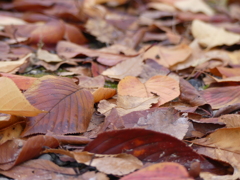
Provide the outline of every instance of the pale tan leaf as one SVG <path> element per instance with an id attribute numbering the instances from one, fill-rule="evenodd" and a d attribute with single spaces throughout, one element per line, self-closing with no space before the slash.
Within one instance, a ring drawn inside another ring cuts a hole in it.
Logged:
<path id="1" fill-rule="evenodd" d="M 141 73 L 143 64 L 143 59 L 142 55 L 139 55 L 139 56 L 131 58 L 127 60 L 123 61 L 119 63 L 115 66 L 104 71 L 103 71 L 102 75 L 108 76 L 109 77 L 118 79 L 122 79 L 127 76 L 137 76 Z"/>
<path id="2" fill-rule="evenodd" d="M 159 98 L 158 96 L 142 97 L 126 96 L 118 95 L 117 104 L 116 108 L 118 112 L 119 115 L 122 116 L 134 111 L 137 111 L 149 109 L 152 105 L 158 103 Z"/>
<path id="3" fill-rule="evenodd" d="M 34 107 L 29 103 L 21 92 L 16 85 L 12 80 L 6 77 L 0 77 L 0 113 L 4 113 L 13 115 L 22 116 L 35 116 L 39 114 L 44 112 Z"/>
<path id="4" fill-rule="evenodd" d="M 202 0 L 181 0 L 183 1 L 178 1 L 174 3 L 175 7 L 176 7 L 181 10 L 184 11 L 190 11 L 194 13 L 201 12 L 205 14 L 210 16 L 214 15 L 214 11 Z"/>
<path id="5" fill-rule="evenodd" d="M 58 55 L 51 53 L 50 54 L 47 50 L 39 49 L 37 51 L 37 58 L 46 62 L 59 62 L 63 61 Z"/>
<path id="6" fill-rule="evenodd" d="M 229 32 L 222 28 L 218 28 L 214 26 L 199 20 L 194 20 L 192 24 L 191 30 L 193 35 L 199 42 L 202 46 L 206 46 L 207 48 L 211 48 L 216 46 L 227 45 L 229 46 L 238 43 L 240 40 L 240 35 L 235 33 Z"/>
<path id="7" fill-rule="evenodd" d="M 23 129 L 22 125 L 20 124 L 15 124 L 17 125 L 13 125 L 6 129 L 0 132 L 0 145 L 4 143 L 9 140 L 16 138 L 19 138 L 21 133 Z"/>
<path id="8" fill-rule="evenodd" d="M 137 158 L 130 154 L 119 154 L 114 157 L 107 157 L 94 159 L 91 163 L 91 165 L 96 167 L 98 170 L 107 174 L 120 175 L 125 175 L 130 173 L 142 167 L 142 162 Z"/>
<path id="9" fill-rule="evenodd" d="M 0 63 L 0 72 L 2 72 L 6 73 L 11 72 L 18 69 L 21 65 L 23 65 L 26 61 L 32 54 L 33 53 L 30 53 L 28 54 L 22 58 L 16 61 L 4 61 Z"/>
<path id="10" fill-rule="evenodd" d="M 111 109 L 116 107 L 116 104 L 110 103 L 109 101 L 105 100 L 101 100 L 98 105 L 98 112 L 100 112 L 100 113 L 105 115 L 105 116 L 109 115 L 109 114 L 111 110 Z"/>

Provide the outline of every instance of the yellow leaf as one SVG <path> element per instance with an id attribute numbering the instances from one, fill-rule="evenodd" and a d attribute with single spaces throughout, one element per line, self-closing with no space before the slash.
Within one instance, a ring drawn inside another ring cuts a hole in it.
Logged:
<path id="1" fill-rule="evenodd" d="M 4 113 L 13 115 L 22 116 L 35 116 L 39 114 L 44 112 L 34 107 L 29 103 L 21 92 L 16 85 L 12 80 L 6 77 L 0 77 L 0 113 Z"/>

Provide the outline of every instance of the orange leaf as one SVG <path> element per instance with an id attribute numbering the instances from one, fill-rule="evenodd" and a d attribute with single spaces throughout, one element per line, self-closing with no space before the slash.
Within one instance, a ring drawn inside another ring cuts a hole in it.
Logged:
<path id="1" fill-rule="evenodd" d="M 168 76 L 158 75 L 151 77 L 147 82 L 141 84 L 140 80 L 135 77 L 131 76 L 128 76 L 120 81 L 118 85 L 118 91 L 119 95 L 125 95 L 141 97 L 146 97 L 155 96 L 152 94 L 156 94 L 160 97 L 159 100 L 158 105 L 161 105 L 179 96 L 180 93 L 179 88 L 179 82 L 176 80 Z"/>

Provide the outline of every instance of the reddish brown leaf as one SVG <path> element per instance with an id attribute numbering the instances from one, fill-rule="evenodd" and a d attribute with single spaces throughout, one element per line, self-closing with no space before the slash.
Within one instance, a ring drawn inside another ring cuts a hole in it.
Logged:
<path id="1" fill-rule="evenodd" d="M 56 134 L 78 133 L 86 131 L 93 112 L 93 97 L 91 93 L 81 88 L 74 83 L 71 79 L 67 78 L 58 77 L 50 76 L 45 76 L 36 81 L 32 87 L 25 92 L 26 98 L 34 105 L 39 108 L 44 109 L 49 112 L 43 115 L 37 116 L 34 118 L 29 118 L 25 129 L 22 135 L 25 136 L 32 134 L 52 132 Z"/>
<path id="2" fill-rule="evenodd" d="M 64 37 L 69 41 L 77 44 L 84 44 L 88 41 L 87 40 L 79 29 L 74 26 L 69 24 L 65 24 L 65 33 Z"/>
<path id="3" fill-rule="evenodd" d="M 204 98 L 212 107 L 214 109 L 218 109 L 228 105 L 231 105 L 240 101 L 240 86 L 228 86 L 226 87 L 220 87 L 210 88 L 203 91 L 201 93 Z"/>
<path id="4" fill-rule="evenodd" d="M 202 97 L 201 96 L 199 92 L 188 82 L 185 80 L 181 78 L 180 79 L 180 92 L 181 92 L 179 97 L 181 100 L 186 102 L 192 105 L 193 106 L 199 106 L 203 105 L 207 103 L 205 99 Z"/>
<path id="5" fill-rule="evenodd" d="M 61 40 L 62 39 L 64 35 L 65 29 L 64 23 L 61 21 L 51 21 L 47 23 L 38 27 L 34 30 L 31 32 L 30 39 L 30 43 L 34 43 L 35 44 L 41 42 L 45 43 L 46 44 L 54 44 Z"/>
<path id="6" fill-rule="evenodd" d="M 8 141 L 0 146 L 0 155 L 1 153 L 0 160 L 0 169 L 4 170 L 8 170 L 14 166 L 33 158 L 34 158 L 39 155 L 44 149 L 44 147 L 48 147 L 53 148 L 60 146 L 58 142 L 55 138 L 47 136 L 39 135 L 28 139 L 27 141 L 19 139 L 15 139 L 10 141 Z"/>
<path id="7" fill-rule="evenodd" d="M 177 162 L 187 167 L 190 167 L 191 163 L 197 161 L 201 162 L 202 168 L 207 169 L 211 168 L 211 166 L 203 157 L 196 153 L 189 147 L 184 143 L 176 138 L 166 134 L 153 131 L 149 130 L 139 129 L 126 129 L 124 130 L 119 130 L 106 132 L 101 134 L 84 148 L 84 151 L 88 151 L 93 153 L 102 154 L 111 154 L 126 153 L 131 154 L 135 156 L 141 160 L 145 162 L 165 162 L 163 161 L 172 162 Z"/>

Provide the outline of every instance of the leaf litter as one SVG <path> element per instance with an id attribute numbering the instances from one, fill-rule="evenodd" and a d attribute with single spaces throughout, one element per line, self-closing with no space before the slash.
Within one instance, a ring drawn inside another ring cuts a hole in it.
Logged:
<path id="1" fill-rule="evenodd" d="M 104 180 L 121 179 L 125 180 L 138 179 L 202 179 L 206 180 L 221 179 L 229 179 L 234 180 L 240 178 L 239 153 L 239 80 L 239 70 L 240 16 L 238 12 L 240 8 L 238 1 L 184 0 L 137 1 L 117 0 L 66 1 L 56 0 L 42 1 L 15 0 L 0 2 L 0 37 L 0 61 L 0 171 L 1 177 L 17 179 L 99 179 Z M 41 159 L 42 152 L 49 155 L 50 159 Z"/>

